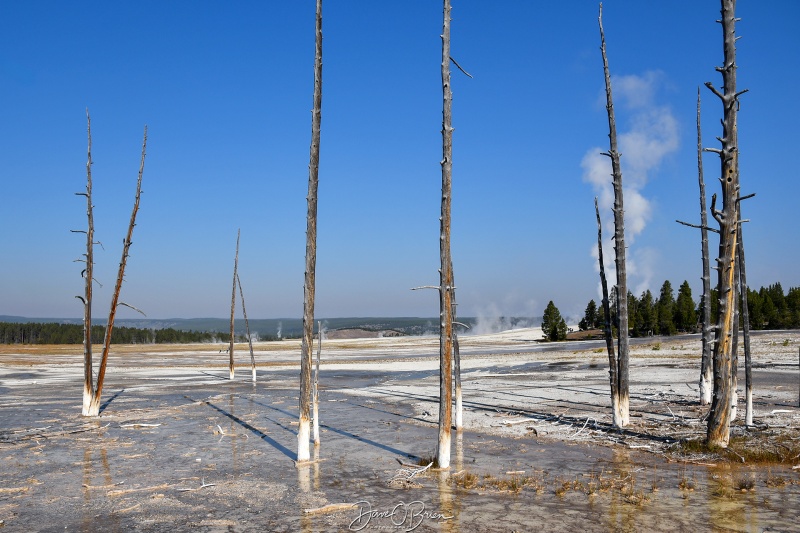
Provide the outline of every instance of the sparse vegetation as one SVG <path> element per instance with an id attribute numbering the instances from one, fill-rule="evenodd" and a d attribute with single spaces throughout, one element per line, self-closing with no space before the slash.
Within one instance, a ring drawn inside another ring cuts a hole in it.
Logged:
<path id="1" fill-rule="evenodd" d="M 704 440 L 698 439 L 687 439 L 678 443 L 678 453 L 686 455 L 713 455 L 715 460 L 720 460 L 729 462 L 761 465 L 778 464 L 794 465 L 800 457 L 800 441 L 793 440 L 788 435 L 772 436 L 757 435 L 732 437 L 727 448 L 708 446 Z"/>
<path id="2" fill-rule="evenodd" d="M 685 471 L 679 483 L 679 488 L 683 491 L 692 492 L 696 489 L 697 485 L 697 481 L 694 473 L 690 479 L 685 473 Z"/>

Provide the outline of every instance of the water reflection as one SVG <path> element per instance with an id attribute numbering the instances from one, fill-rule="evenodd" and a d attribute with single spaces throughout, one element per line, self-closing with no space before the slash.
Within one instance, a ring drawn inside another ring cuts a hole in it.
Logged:
<path id="1" fill-rule="evenodd" d="M 432 512 L 439 512 L 444 518 L 440 520 L 441 531 L 452 533 L 456 533 L 459 531 L 458 516 L 460 509 L 460 500 L 454 492 L 451 482 L 451 472 L 447 471 L 439 471 L 434 474 L 437 475 L 437 484 L 439 500 L 439 508 L 429 510 Z"/>
<path id="2" fill-rule="evenodd" d="M 314 447 L 312 468 L 313 470 L 313 485 L 315 490 L 320 490 L 320 456 L 319 458 L 320 450 L 320 444 L 316 443 Z"/>
<path id="3" fill-rule="evenodd" d="M 100 473 L 96 472 L 94 456 L 97 450 L 90 446 L 84 449 L 83 460 L 83 514 L 81 524 L 81 531 L 89 532 L 96 531 L 100 528 L 106 531 L 119 531 L 119 519 L 116 515 L 112 514 L 109 521 L 103 521 L 102 526 L 98 522 L 98 516 L 93 504 L 93 498 L 99 495 L 96 491 L 110 488 L 113 484 L 108 458 L 107 450 L 103 448 L 99 449 L 100 465 Z"/>
<path id="4" fill-rule="evenodd" d="M 744 529 L 748 531 L 756 531 L 757 517 L 753 511 L 756 504 L 754 493 L 750 493 L 750 488 L 755 489 L 755 482 L 753 477 L 746 472 L 739 473 L 728 469 L 715 468 L 707 470 L 706 477 L 706 497 L 711 525 L 716 528 L 725 529 Z M 744 527 L 748 522 L 751 527 Z"/>

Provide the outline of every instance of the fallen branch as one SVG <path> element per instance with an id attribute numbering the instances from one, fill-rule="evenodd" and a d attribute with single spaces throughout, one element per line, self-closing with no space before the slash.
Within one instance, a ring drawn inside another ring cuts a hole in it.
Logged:
<path id="1" fill-rule="evenodd" d="M 359 505 L 352 503 L 336 503 L 334 504 L 329 504 L 322 507 L 309 509 L 304 509 L 302 514 L 321 514 L 338 512 L 340 511 L 354 509 Z"/>
<path id="2" fill-rule="evenodd" d="M 394 476 L 388 480 L 387 484 L 392 485 L 410 486 L 414 477 L 428 470 L 433 464 L 433 460 L 426 466 L 413 469 L 402 468 L 397 470 Z"/>
<path id="3" fill-rule="evenodd" d="M 201 486 L 197 488 L 185 488 L 175 489 L 179 492 L 187 492 L 199 490 L 208 487 L 215 486 L 215 484 L 213 483 L 206 484 L 203 477 L 202 477 L 201 482 Z"/>
<path id="4" fill-rule="evenodd" d="M 526 419 L 514 420 L 506 420 L 502 421 L 503 424 L 509 426 L 517 424 L 530 422 L 534 421 L 538 421 L 538 419 L 530 418 L 524 418 Z"/>
<path id="5" fill-rule="evenodd" d="M 141 506 L 141 503 L 138 503 L 134 505 L 133 506 L 122 509 L 112 511 L 112 513 L 122 513 L 130 511 L 135 509 Z"/>
<path id="6" fill-rule="evenodd" d="M 583 431 L 586 427 L 590 418 L 591 417 L 587 417 L 583 427 L 570 437 L 571 438 L 573 438 Z"/>
<path id="7" fill-rule="evenodd" d="M 154 424 L 142 423 L 129 423 L 127 424 L 122 424 L 118 427 L 122 428 L 126 428 L 147 427 L 158 427 L 163 424 L 159 423 Z"/>

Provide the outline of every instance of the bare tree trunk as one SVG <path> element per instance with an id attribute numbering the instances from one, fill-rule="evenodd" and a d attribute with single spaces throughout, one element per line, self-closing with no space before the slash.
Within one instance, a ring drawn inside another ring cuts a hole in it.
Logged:
<path id="1" fill-rule="evenodd" d="M 601 38 L 601 47 L 604 69 L 609 130 L 610 148 L 606 155 L 611 159 L 612 165 L 614 197 L 615 247 L 615 256 L 618 332 L 617 383 L 618 411 L 613 412 L 613 422 L 616 427 L 623 427 L 629 424 L 629 386 L 628 309 L 626 263 L 626 254 L 624 234 L 624 215 L 622 177 L 620 162 L 620 155 L 618 150 L 611 84 L 602 21 L 602 3 L 600 7 L 599 23 Z"/>
<path id="2" fill-rule="evenodd" d="M 240 277 L 237 272 L 237 277 L 236 277 L 239 288 L 241 301 L 242 301 L 243 314 L 245 322 L 247 339 L 248 339 L 250 354 L 251 358 L 252 378 L 253 383 L 257 382 L 256 367 L 251 334 L 249 328 L 249 321 L 247 316 L 244 295 Z"/>
<path id="3" fill-rule="evenodd" d="M 612 409 L 612 413 L 617 413 L 619 410 L 618 380 L 617 375 L 618 366 L 613 337 L 607 282 L 605 274 L 602 241 L 602 227 L 597 198 L 595 196 L 595 206 L 598 229 L 598 256 L 599 262 L 602 293 L 603 298 L 602 303 L 604 315 L 604 335 L 606 342 L 609 359 L 609 374 L 611 394 Z"/>
<path id="4" fill-rule="evenodd" d="M 235 328 L 234 330 L 235 299 L 237 280 L 240 230 L 237 230 L 237 239 L 235 259 L 233 275 L 232 293 L 230 317 L 230 331 L 229 354 L 229 376 L 230 380 L 233 380 L 235 375 L 234 356 Z"/>
<path id="5" fill-rule="evenodd" d="M 87 184 L 85 193 L 75 193 L 79 195 L 84 195 L 87 200 L 87 210 L 88 228 L 86 232 L 86 243 L 85 266 L 83 273 L 85 284 L 84 298 L 77 297 L 83 301 L 84 307 L 83 335 L 84 353 L 84 382 L 82 412 L 82 416 L 90 416 L 92 399 L 94 391 L 94 386 L 91 331 L 92 327 L 92 300 L 93 278 L 93 254 L 94 234 L 91 167 L 92 163 L 91 154 L 92 139 L 91 134 L 91 121 L 88 109 L 86 110 L 87 122 L 88 148 L 87 171 Z"/>
<path id="6" fill-rule="evenodd" d="M 712 150 L 720 155 L 723 211 L 716 211 L 716 194 L 712 198 L 712 214 L 720 226 L 720 240 L 718 262 L 719 315 L 715 332 L 714 353 L 714 395 L 708 420 L 707 439 L 708 446 L 727 447 L 730 437 L 732 356 L 735 309 L 737 305 L 735 283 L 735 260 L 737 255 L 739 214 L 738 206 L 739 186 L 737 114 L 740 96 L 736 93 L 735 0 L 722 0 L 722 22 L 724 50 L 724 64 L 716 69 L 723 74 L 723 92 L 718 91 L 709 81 L 705 84 L 723 103 L 723 133 L 720 139 L 722 148 Z"/>
<path id="7" fill-rule="evenodd" d="M 740 325 L 740 293 L 739 289 L 740 279 L 740 264 L 738 258 L 738 249 L 734 264 L 734 283 L 733 287 L 734 293 L 734 321 L 731 354 L 731 384 L 730 391 L 731 395 L 730 402 L 731 411 L 730 418 L 731 422 L 735 421 L 738 415 L 738 352 Z M 739 224 L 739 231 L 742 226 Z"/>
<path id="8" fill-rule="evenodd" d="M 702 316 L 701 320 L 702 338 L 701 372 L 699 385 L 700 389 L 700 405 L 707 405 L 711 403 L 712 393 L 712 358 L 711 354 L 712 342 L 710 287 L 710 272 L 706 202 L 702 158 L 702 144 L 701 123 L 700 118 L 701 110 L 700 90 L 698 86 L 697 109 L 697 143 L 698 177 L 700 192 L 701 242 L 702 260 Z"/>
<path id="9" fill-rule="evenodd" d="M 318 322 L 318 333 L 317 354 L 316 363 L 313 380 L 312 388 L 313 406 L 313 438 L 315 446 L 320 446 L 319 425 L 319 379 L 321 352 L 323 337 L 323 332 L 321 322 Z"/>
<path id="10" fill-rule="evenodd" d="M 453 326 L 452 311 L 452 265 L 450 249 L 452 153 L 452 96 L 450 84 L 450 0 L 444 0 L 442 44 L 442 59 L 441 68 L 443 95 L 443 120 L 442 135 L 443 141 L 441 214 L 440 223 L 440 258 L 441 262 L 440 277 L 440 380 L 439 425 L 437 451 L 438 468 L 448 468 L 450 463 L 452 414 L 452 330 Z"/>
<path id="11" fill-rule="evenodd" d="M 753 425 L 753 410 L 752 381 L 751 377 L 752 367 L 750 345 L 750 331 L 748 301 L 748 288 L 746 276 L 745 255 L 741 222 L 739 225 L 739 241 L 738 254 L 741 298 L 742 306 L 742 314 L 743 334 L 745 361 L 745 391 L 746 401 L 745 424 L 749 427 Z"/>
<path id="12" fill-rule="evenodd" d="M 118 301 L 124 279 L 125 270 L 130 248 L 141 196 L 141 186 L 146 155 L 147 127 L 145 126 L 144 131 L 141 158 L 134 204 L 126 236 L 123 242 L 123 249 L 118 271 L 118 275 L 112 297 L 105 333 L 103 349 L 96 382 L 88 412 L 85 416 L 98 416 L 105 374 L 110 347 L 116 312 L 119 305 L 132 306 Z"/>
<path id="13" fill-rule="evenodd" d="M 453 276 L 452 301 L 452 319 L 454 324 L 452 328 L 453 362 L 453 367 L 455 390 L 455 429 L 460 431 L 463 427 L 463 412 L 462 389 L 460 359 L 460 350 L 456 325 L 457 317 L 457 312 L 456 291 L 455 282 Z"/>
<path id="14" fill-rule="evenodd" d="M 309 178 L 307 204 L 306 262 L 305 267 L 303 333 L 301 348 L 301 364 L 299 410 L 298 445 L 297 462 L 310 461 L 309 442 L 310 438 L 311 371 L 312 357 L 314 314 L 317 223 L 317 202 L 322 93 L 322 0 L 316 0 L 316 41 L 312 122 L 312 139 L 310 149 Z"/>

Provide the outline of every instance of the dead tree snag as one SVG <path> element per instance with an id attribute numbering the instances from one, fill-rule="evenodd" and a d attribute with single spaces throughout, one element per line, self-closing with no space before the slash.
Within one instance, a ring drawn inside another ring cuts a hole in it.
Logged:
<path id="1" fill-rule="evenodd" d="M 740 94 L 736 90 L 736 71 L 735 0 L 721 0 L 721 20 L 724 55 L 723 65 L 715 69 L 722 74 L 723 82 L 722 92 L 709 81 L 705 84 L 723 103 L 723 134 L 720 138 L 721 149 L 708 149 L 719 155 L 721 164 L 722 210 L 716 210 L 716 194 L 712 198 L 711 212 L 719 225 L 720 235 L 719 254 L 717 259 L 718 277 L 719 311 L 715 333 L 713 362 L 714 390 L 707 430 L 707 442 L 709 446 L 727 447 L 730 436 L 733 343 L 735 310 L 738 304 L 735 268 L 738 244 L 740 186 L 739 181 L 737 115 Z"/>
<path id="2" fill-rule="evenodd" d="M 612 413 L 617 413 L 619 409 L 618 403 L 619 399 L 618 390 L 618 380 L 617 376 L 618 366 L 617 357 L 614 346 L 610 307 L 607 282 L 605 273 L 602 240 L 602 227 L 597 198 L 595 196 L 595 207 L 598 229 L 598 255 L 602 295 L 602 305 L 604 317 L 604 335 L 606 342 L 609 359 L 609 373 L 612 409 Z"/>
<path id="3" fill-rule="evenodd" d="M 317 221 L 317 201 L 322 91 L 322 0 L 316 0 L 316 10 L 314 84 L 312 119 L 312 137 L 310 149 L 309 177 L 307 203 L 306 261 L 305 266 L 303 332 L 301 347 L 301 364 L 299 410 L 298 445 L 297 462 L 310 461 L 310 451 L 309 447 L 310 435 L 311 379 L 314 315 Z"/>
<path id="4" fill-rule="evenodd" d="M 247 314 L 243 290 L 240 278 L 237 272 L 236 279 L 239 287 L 240 297 L 242 302 L 243 314 L 245 322 L 246 334 L 248 342 L 251 359 L 252 380 L 255 384 L 257 380 L 256 367 L 251 333 L 249 327 L 249 322 Z"/>
<path id="5" fill-rule="evenodd" d="M 237 281 L 238 261 L 240 230 L 237 230 L 237 238 L 235 258 L 233 274 L 232 292 L 230 316 L 230 329 L 229 354 L 229 379 L 233 380 L 235 376 L 234 355 L 235 332 L 234 325 L 235 300 Z"/>
<path id="6" fill-rule="evenodd" d="M 443 19 L 441 75 L 443 95 L 443 114 L 442 137 L 443 141 L 441 214 L 440 223 L 440 342 L 440 378 L 439 425 L 437 447 L 437 459 L 439 468 L 448 468 L 450 463 L 452 415 L 452 365 L 453 343 L 452 294 L 451 290 L 453 277 L 450 247 L 452 171 L 452 96 L 450 84 L 450 0 L 444 0 Z"/>
<path id="7" fill-rule="evenodd" d="M 615 229 L 614 238 L 615 246 L 616 294 L 618 341 L 616 379 L 617 410 L 613 411 L 613 424 L 617 427 L 625 427 L 629 422 L 629 373 L 628 310 L 626 262 L 626 253 L 624 233 L 624 214 L 622 176 L 620 161 L 621 155 L 618 150 L 615 118 L 613 104 L 611 83 L 602 20 L 602 4 L 600 4 L 599 22 L 605 83 L 610 145 L 609 151 L 603 154 L 611 159 L 612 167 L 614 198 L 614 217 Z M 616 403 L 612 397 L 612 406 Z"/>
<path id="8" fill-rule="evenodd" d="M 710 268 L 708 244 L 708 230 L 719 234 L 718 230 L 708 227 L 706 209 L 706 201 L 702 159 L 701 109 L 700 90 L 698 86 L 697 107 L 697 145 L 698 177 L 700 193 L 700 212 L 701 222 L 699 226 L 678 220 L 675 221 L 686 226 L 701 229 L 702 285 L 701 308 L 701 335 L 702 347 L 700 380 L 699 385 L 701 406 L 711 404 L 712 392 L 712 360 L 711 351 L 713 343 L 713 334 L 714 328 L 711 324 L 710 277 Z"/>
<path id="9" fill-rule="evenodd" d="M 85 290 L 84 297 L 78 297 L 84 303 L 84 386 L 82 412 L 82 416 L 99 416 L 100 404 L 115 318 L 117 309 L 120 305 L 129 307 L 141 313 L 138 309 L 126 303 L 118 301 L 123 281 L 141 196 L 141 186 L 146 155 L 147 127 L 145 126 L 135 198 L 127 233 L 123 241 L 123 248 L 105 332 L 102 354 L 95 383 L 93 374 L 91 328 L 92 288 L 93 280 L 93 255 L 94 233 L 91 166 L 91 120 L 87 109 L 88 158 L 87 163 L 87 185 L 85 193 L 76 193 L 87 197 L 87 210 L 88 228 L 86 232 L 87 238 L 87 250 L 85 256 L 85 267 L 83 274 L 85 281 Z"/>
<path id="10" fill-rule="evenodd" d="M 711 355 L 712 339 L 710 288 L 710 263 L 709 258 L 707 209 L 703 171 L 702 158 L 701 107 L 700 90 L 698 86 L 697 109 L 697 144 L 698 178 L 700 193 L 701 241 L 702 265 L 702 317 L 701 321 L 702 333 L 702 346 L 700 388 L 700 405 L 707 405 L 711 403 L 712 389 L 712 359 Z"/>
<path id="11" fill-rule="evenodd" d="M 312 388 L 313 414 L 313 438 L 315 446 L 320 446 L 319 423 L 319 379 L 321 352 L 322 347 L 323 333 L 321 322 L 318 322 L 318 339 L 316 357 L 316 362 L 313 379 Z"/>

